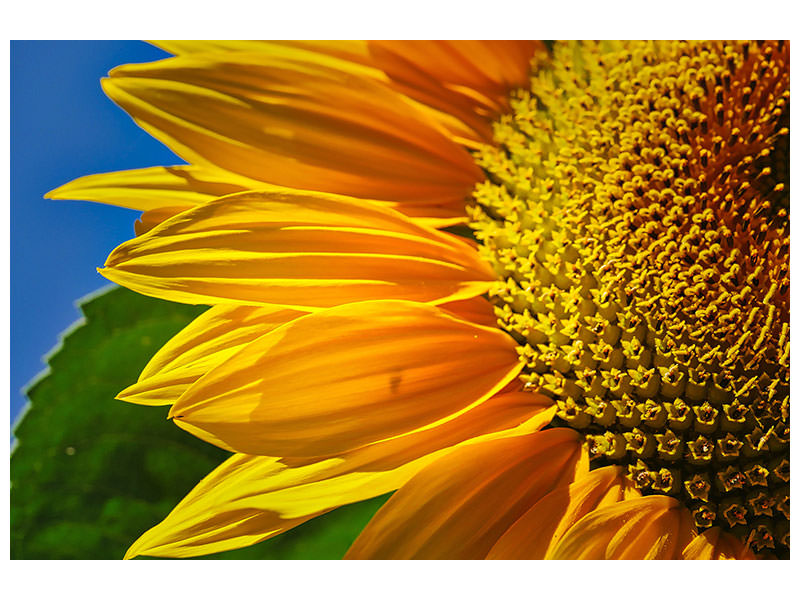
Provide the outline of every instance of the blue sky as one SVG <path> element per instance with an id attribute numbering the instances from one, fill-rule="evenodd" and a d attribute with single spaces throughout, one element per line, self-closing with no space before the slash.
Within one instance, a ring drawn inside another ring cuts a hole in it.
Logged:
<path id="1" fill-rule="evenodd" d="M 91 203 L 42 199 L 45 192 L 78 176 L 93 173 L 181 162 L 172 152 L 138 128 L 132 120 L 103 94 L 98 81 L 113 67 L 124 63 L 152 61 L 168 56 L 160 50 L 143 42 L 119 41 L 11 41 L 11 202 L 11 240 L 10 409 L 12 423 L 26 401 L 21 389 L 45 367 L 41 358 L 58 343 L 59 334 L 80 317 L 74 301 L 109 283 L 95 272 L 115 246 L 133 236 L 133 222 L 139 213 L 121 208 Z"/>

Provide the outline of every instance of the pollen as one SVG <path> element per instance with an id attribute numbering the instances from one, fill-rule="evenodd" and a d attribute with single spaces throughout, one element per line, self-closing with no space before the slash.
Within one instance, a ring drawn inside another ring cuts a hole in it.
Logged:
<path id="1" fill-rule="evenodd" d="M 780 42 L 646 42 L 556 43 L 550 57 L 535 67 L 529 89 L 515 93 L 511 112 L 494 125 L 495 145 L 480 149 L 476 156 L 488 179 L 477 186 L 469 211 L 473 233 L 499 280 L 490 294 L 500 326 L 517 340 L 526 389 L 552 396 L 559 407 L 553 426 L 571 427 L 584 434 L 592 466 L 623 465 L 641 493 L 673 495 L 686 504 L 699 530 L 716 525 L 731 531 L 762 556 L 789 555 L 789 226 L 788 203 L 789 43 Z"/>

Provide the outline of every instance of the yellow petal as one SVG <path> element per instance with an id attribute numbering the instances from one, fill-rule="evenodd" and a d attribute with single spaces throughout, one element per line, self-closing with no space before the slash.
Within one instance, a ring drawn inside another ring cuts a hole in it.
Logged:
<path id="1" fill-rule="evenodd" d="M 546 425 L 554 415 L 555 407 L 551 399 L 527 393 L 518 393 L 493 397 L 470 411 L 437 427 L 382 441 L 339 456 L 321 459 L 278 459 L 270 457 L 239 455 L 231 457 L 196 486 L 165 520 L 145 533 L 128 551 L 127 558 L 142 554 L 156 556 L 186 557 L 239 548 L 272 537 L 309 519 L 339 506 L 380 495 L 401 486 L 424 466 L 458 446 L 506 436 L 526 435 Z"/>
<path id="2" fill-rule="evenodd" d="M 544 45 L 537 41 L 431 41 L 427 40 L 395 41 L 255 41 L 247 40 L 219 41 L 155 41 L 156 45 L 174 54 L 194 54 L 228 52 L 274 53 L 286 52 L 289 47 L 309 61 L 321 61 L 331 57 L 348 61 L 351 68 L 364 65 L 378 68 L 381 74 L 371 73 L 372 77 L 386 82 L 394 89 L 406 95 L 430 110 L 430 114 L 453 135 L 467 144 L 491 141 L 491 123 L 507 105 L 509 93 L 514 89 L 527 87 L 530 62 L 534 54 L 545 51 Z M 342 70 L 348 70 L 347 63 L 337 65 Z"/>
<path id="3" fill-rule="evenodd" d="M 497 326 L 497 318 L 494 312 L 494 306 L 488 301 L 482 297 L 478 297 L 450 302 L 439 305 L 441 309 L 446 310 L 456 315 L 460 318 L 481 325 L 492 327 Z"/>
<path id="4" fill-rule="evenodd" d="M 431 306 L 401 301 L 377 301 L 346 305 L 303 316 L 260 337 L 195 383 L 173 406 L 169 415 L 208 431 L 243 453 L 286 456 L 316 456 L 338 453 L 448 419 L 492 396 L 516 376 L 520 369 L 514 340 L 497 329 L 478 326 L 455 318 Z"/>
<path id="5" fill-rule="evenodd" d="M 200 365 L 195 367 L 191 366 L 178 370 L 170 372 L 137 382 L 118 393 L 116 398 L 130 403 L 148 406 L 156 406 L 171 405 L 198 379 L 207 371 Z"/>
<path id="6" fill-rule="evenodd" d="M 342 455 L 346 460 L 342 467 L 348 470 L 369 471 L 384 471 L 398 468 L 441 450 L 457 446 L 462 443 L 473 443 L 477 441 L 530 434 L 541 429 L 550 423 L 555 413 L 556 408 L 552 400 L 542 395 L 525 392 L 511 392 L 498 394 L 450 420 L 425 427 L 371 444 Z M 300 464 L 307 459 L 297 458 L 284 458 L 286 465 Z"/>
<path id="7" fill-rule="evenodd" d="M 572 480 L 581 450 L 577 432 L 564 428 L 556 428 L 525 436 L 494 440 L 462 447 L 433 462 L 396 492 L 374 517 L 348 551 L 347 558 L 405 559 L 410 558 L 472 559 L 483 558 L 506 529 L 534 503 L 551 490 Z"/>
<path id="8" fill-rule="evenodd" d="M 82 177 L 49 193 L 48 198 L 89 200 L 149 211 L 137 226 L 138 235 L 183 208 L 226 194 L 263 187 L 265 182 L 393 200 L 389 204 L 427 225 L 442 227 L 464 221 L 462 199 L 482 176 L 467 154 L 445 138 L 449 137 L 471 146 L 491 138 L 491 124 L 513 87 L 525 86 L 529 59 L 542 45 L 535 42 L 491 41 L 430 42 L 289 41 L 163 41 L 156 44 L 186 58 L 115 69 L 106 90 L 149 131 L 198 164 L 182 167 L 157 167 Z M 359 112 L 352 109 L 353 79 L 366 85 Z M 283 101 L 287 84 L 310 102 L 300 109 L 297 98 L 290 106 Z M 212 71 L 219 61 L 237 65 L 221 75 Z M 251 70 L 285 74 L 269 82 Z M 363 130 L 378 127 L 383 137 Z M 409 149 L 409 144 L 425 145 L 425 150 Z M 397 171 L 400 163 L 408 165 L 404 174 Z M 269 164 L 246 167 L 255 160 Z M 309 111 L 318 122 L 310 127 Z M 372 147 L 389 137 L 378 151 Z M 402 98 L 388 88 L 409 95 Z M 330 106 L 339 97 L 342 106 Z M 328 153 L 340 145 L 333 158 Z M 212 151 L 228 145 L 227 151 Z M 338 94 L 327 89 L 333 84 Z"/>
<path id="9" fill-rule="evenodd" d="M 245 345 L 272 330 L 306 313 L 289 309 L 269 307 L 258 307 L 219 305 L 209 309 L 172 338 L 152 357 L 141 373 L 137 382 L 118 394 L 117 398 L 134 403 L 152 405 L 171 404 L 201 377 L 242 349 Z"/>
<path id="10" fill-rule="evenodd" d="M 446 41 L 424 40 L 402 41 L 372 41 L 368 43 L 374 56 L 377 48 L 405 60 L 408 66 L 414 65 L 447 88 L 469 88 L 499 103 L 507 101 L 508 92 L 515 88 L 526 86 L 528 81 L 531 57 L 545 49 L 541 41 L 517 40 L 456 40 Z"/>
<path id="11" fill-rule="evenodd" d="M 169 167 L 154 167 L 91 175 L 78 178 L 45 194 L 45 198 L 60 200 L 83 200 L 115 205 L 145 212 L 135 226 L 137 235 L 143 234 L 165 220 L 187 209 L 222 196 L 249 190 L 261 190 L 292 193 L 293 190 L 250 179 L 222 169 L 186 165 Z M 452 206 L 442 206 L 434 204 L 415 204 L 411 202 L 384 202 L 363 200 L 396 209 L 416 222 L 429 227 L 446 227 L 466 222 L 467 218 L 462 211 L 454 212 Z"/>
<path id="12" fill-rule="evenodd" d="M 545 558 L 554 559 L 679 559 L 683 550 L 696 534 L 690 513 L 674 497 L 654 495 L 635 499 L 626 500 L 592 511 L 571 527 Z"/>
<path id="13" fill-rule="evenodd" d="M 462 199 L 482 176 L 468 156 L 444 136 L 472 145 L 490 138 L 490 124 L 511 88 L 521 86 L 520 73 L 526 74 L 530 57 L 541 45 L 533 42 L 426 42 L 296 41 L 244 41 L 164 41 L 156 44 L 176 54 L 187 55 L 185 59 L 117 68 L 106 85 L 108 93 L 134 115 L 146 129 L 167 143 L 184 148 L 181 154 L 204 166 L 158 167 L 83 177 L 52 191 L 47 197 L 98 201 L 151 212 L 136 226 L 139 235 L 178 210 L 225 194 L 285 181 L 293 187 L 335 191 L 386 200 L 398 210 L 429 226 L 444 227 L 464 220 Z M 348 96 L 353 79 L 363 82 L 376 96 L 357 115 L 343 98 L 341 109 L 316 114 L 337 96 L 326 89 L 324 97 L 302 108 L 328 124 L 344 149 L 334 155 L 348 165 L 338 169 L 328 152 L 337 142 L 314 143 L 314 136 L 325 137 L 325 127 L 317 123 L 311 136 L 305 134 L 309 119 L 296 117 L 297 102 L 280 108 L 287 81 L 278 77 L 271 86 L 256 76 L 255 87 L 248 68 L 281 72 L 309 98 L 333 81 Z M 175 101 L 197 119 L 181 114 L 165 115 L 178 86 L 186 95 L 204 97 L 196 102 Z M 267 168 L 255 167 L 244 176 L 242 154 L 261 161 L 265 151 L 277 176 L 267 177 Z M 364 148 L 363 137 L 376 145 L 380 137 L 362 131 L 368 123 L 393 138 L 378 152 Z M 231 161 L 199 157 L 199 153 L 227 143 Z M 203 74 L 203 69 L 213 70 L 217 60 L 239 65 L 220 77 L 210 72 L 212 83 Z M 429 157 L 417 150 L 402 150 L 410 143 L 424 144 Z M 417 123 L 416 138 L 403 137 L 412 121 Z M 213 139 L 195 149 L 187 137 L 196 142 L 206 134 Z M 403 178 L 397 170 L 402 156 L 409 167 Z M 242 106 L 254 97 L 267 107 Z M 261 123 L 236 128 L 236 119 Z M 227 107 L 239 116 L 234 119 L 219 113 Z M 264 109 L 275 126 L 262 123 Z M 389 91 L 389 87 L 409 95 L 407 99 Z M 241 136 L 261 141 L 242 144 Z M 265 101 L 265 94 L 277 96 L 278 100 Z M 385 178 L 388 188 L 374 178 Z M 172 83 L 173 69 L 180 73 Z M 371 123 L 371 113 L 380 112 Z M 174 127 L 183 131 L 173 136 Z"/>
<path id="14" fill-rule="evenodd" d="M 167 206 L 153 209 L 143 212 L 139 219 L 134 222 L 134 230 L 136 235 L 140 236 L 146 233 L 164 221 L 186 210 L 187 206 Z"/>
<path id="15" fill-rule="evenodd" d="M 173 510 L 161 523 L 143 534 L 127 551 L 125 558 L 129 559 L 139 555 L 185 557 L 217 552 L 252 544 L 267 538 L 280 523 L 280 519 L 265 507 L 258 506 L 258 495 L 268 495 L 270 491 L 269 481 L 280 481 L 280 474 L 284 469 L 277 458 L 234 455 L 203 479 Z M 300 518 L 285 524 L 290 527 L 302 523 L 305 519 Z M 231 544 L 228 540 L 236 540 L 238 545 Z M 214 510 L 218 505 L 222 510 Z"/>
<path id="16" fill-rule="evenodd" d="M 591 511 L 624 500 L 642 496 L 629 481 L 620 467 L 610 466 L 594 470 L 571 484 L 555 489 L 540 500 L 512 525 L 493 547 L 487 558 L 494 559 L 542 559 L 574 524 Z"/>
<path id="17" fill-rule="evenodd" d="M 492 142 L 491 124 L 508 106 L 509 93 L 516 88 L 526 88 L 529 84 L 530 62 L 535 53 L 544 51 L 543 43 L 535 41 L 373 41 L 368 43 L 373 64 L 388 75 L 396 89 L 420 102 L 456 119 L 470 128 L 466 131 L 441 119 L 453 132 L 466 138 L 466 142 L 473 141 Z"/>
<path id="18" fill-rule="evenodd" d="M 483 175 L 469 154 L 445 135 L 438 124 L 376 78 L 339 65 L 346 60 L 309 58 L 298 49 L 291 48 L 265 53 L 242 53 L 190 54 L 146 64 L 118 67 L 103 81 L 104 91 L 144 128 L 190 163 L 215 166 L 263 182 L 296 188 L 339 193 L 378 200 L 448 205 L 456 216 L 463 214 L 463 200 Z"/>
<path id="19" fill-rule="evenodd" d="M 140 379 L 144 379 L 162 372 L 166 372 L 198 362 L 223 362 L 209 359 L 221 351 L 232 346 L 241 346 L 305 313 L 281 308 L 220 305 L 211 308 L 199 316 L 166 343 L 150 360 L 141 373 Z"/>
<path id="20" fill-rule="evenodd" d="M 692 540 L 683 551 L 683 560 L 722 560 L 727 559 L 754 560 L 755 556 L 743 543 L 731 535 L 723 531 L 717 526 L 704 531 Z"/>
<path id="21" fill-rule="evenodd" d="M 251 40 L 155 40 L 150 42 L 166 51 L 176 55 L 195 54 L 203 54 L 219 52 L 261 52 L 266 53 L 278 51 L 283 51 L 287 48 L 309 51 L 354 62 L 360 64 L 369 64 L 369 53 L 366 41 L 354 40 L 277 40 L 273 41 Z"/>
<path id="22" fill-rule="evenodd" d="M 85 176 L 63 185 L 47 193 L 45 198 L 94 201 L 144 211 L 169 207 L 189 208 L 220 196 L 242 191 L 248 188 L 247 181 L 232 174 L 193 166 L 176 166 L 172 167 L 153 167 Z"/>
<path id="23" fill-rule="evenodd" d="M 446 206 L 440 206 L 428 204 L 416 205 L 409 203 L 402 203 L 380 202 L 381 205 L 391 207 L 409 217 L 415 222 L 424 226 L 436 228 L 443 228 L 467 223 L 468 219 L 466 215 L 453 211 L 452 207 Z"/>
<path id="24" fill-rule="evenodd" d="M 177 426 L 192 435 L 206 442 L 219 447 L 229 452 L 235 452 L 235 450 L 217 437 L 206 431 L 200 429 L 188 423 L 178 421 L 174 421 Z"/>
<path id="25" fill-rule="evenodd" d="M 414 222 L 423 226 L 439 229 L 465 223 L 467 220 L 466 216 L 453 217 L 451 209 L 443 209 L 434 205 L 428 206 L 419 206 L 380 202 L 376 202 L 379 206 L 390 207 L 409 217 Z M 169 218 L 187 209 L 186 205 L 180 206 L 167 206 L 148 210 L 141 215 L 139 220 L 134 223 L 135 232 L 137 236 L 142 235 Z M 287 188 L 279 188 L 275 185 L 270 188 L 287 190 L 290 194 L 294 191 Z M 206 201 L 216 198 L 209 196 Z M 259 187 L 263 188 L 266 184 L 259 184 Z M 373 203 L 365 199 L 365 203 Z"/>
<path id="26" fill-rule="evenodd" d="M 394 298 L 437 303 L 469 298 L 487 292 L 495 277 L 469 244 L 451 235 L 420 226 L 395 211 L 352 199 L 313 192 L 249 192 L 221 198 L 176 215 L 151 231 L 116 248 L 101 273 L 113 281 L 141 293 L 179 302 L 202 303 L 272 304 L 309 310 L 362 300 Z"/>

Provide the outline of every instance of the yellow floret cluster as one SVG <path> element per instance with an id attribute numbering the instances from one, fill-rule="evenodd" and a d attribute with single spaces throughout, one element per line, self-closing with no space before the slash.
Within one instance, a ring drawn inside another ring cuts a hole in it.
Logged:
<path id="1" fill-rule="evenodd" d="M 789 547 L 789 243 L 788 201 L 789 43 L 776 42 L 647 42 L 556 43 L 551 61 L 534 71 L 529 91 L 519 92 L 512 102 L 513 111 L 495 125 L 495 146 L 484 147 L 477 156 L 489 179 L 476 188 L 470 214 L 474 235 L 499 278 L 491 295 L 500 326 L 518 341 L 526 388 L 554 397 L 560 410 L 554 424 L 582 431 L 594 466 L 622 463 L 641 492 L 675 495 L 685 502 L 700 529 L 717 524 L 739 535 L 756 552 L 785 556 Z"/>

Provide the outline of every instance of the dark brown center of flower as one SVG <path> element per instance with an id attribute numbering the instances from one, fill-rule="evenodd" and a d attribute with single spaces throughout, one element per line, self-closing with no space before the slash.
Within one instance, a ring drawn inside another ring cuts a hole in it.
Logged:
<path id="1" fill-rule="evenodd" d="M 592 465 L 623 464 L 642 493 L 670 494 L 684 500 L 699 529 L 718 525 L 735 533 L 755 551 L 786 556 L 789 543 L 789 248 L 788 193 L 789 43 L 602 42 L 595 44 L 556 44 L 551 61 L 536 68 L 529 92 L 520 92 L 494 130 L 497 146 L 484 148 L 477 156 L 489 179 L 476 188 L 470 223 L 482 252 L 499 277 L 492 295 L 500 325 L 518 341 L 526 388 L 552 396 L 560 407 L 554 425 L 571 427 L 584 433 Z"/>

